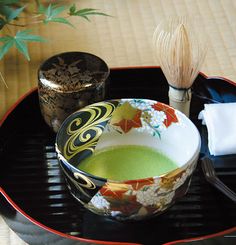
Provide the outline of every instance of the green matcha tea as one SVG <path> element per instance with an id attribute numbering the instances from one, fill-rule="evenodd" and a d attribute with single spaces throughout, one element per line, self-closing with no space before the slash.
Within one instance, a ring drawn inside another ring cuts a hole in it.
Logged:
<path id="1" fill-rule="evenodd" d="M 78 166 L 79 169 L 93 175 L 109 179 L 116 180 L 128 180 L 144 178 L 158 176 L 162 174 L 172 170 L 176 168 L 177 166 L 173 161 L 166 156 L 154 149 L 148 147 L 136 145 L 127 145 L 125 146 L 120 146 L 110 147 L 97 151 L 91 156 L 82 161 Z"/>

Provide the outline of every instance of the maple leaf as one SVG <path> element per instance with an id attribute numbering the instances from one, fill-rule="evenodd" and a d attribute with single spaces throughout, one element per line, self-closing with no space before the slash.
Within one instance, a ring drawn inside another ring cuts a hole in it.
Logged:
<path id="1" fill-rule="evenodd" d="M 46 40 L 39 36 L 30 34 L 30 30 L 26 30 L 22 31 L 18 31 L 15 36 L 11 36 L 9 35 L 1 37 L 0 38 L 0 42 L 4 43 L 2 44 L 4 45 L 0 46 L 0 59 L 7 53 L 10 48 L 14 46 L 29 60 L 31 60 L 30 59 L 28 51 L 27 42 L 43 42 Z"/>
<path id="2" fill-rule="evenodd" d="M 122 198 L 122 195 L 130 189 L 129 185 L 125 184 L 118 183 L 120 184 L 112 183 L 107 183 L 100 189 L 100 193 L 104 196 L 110 196 L 115 198 L 118 199 Z"/>
<path id="3" fill-rule="evenodd" d="M 179 122 L 178 121 L 178 119 L 176 115 L 175 110 L 167 105 L 166 105 L 162 103 L 159 102 L 157 103 L 153 105 L 152 104 L 152 108 L 156 110 L 157 111 L 163 111 L 166 115 L 166 119 L 164 121 L 165 126 L 168 127 L 173 123 Z"/>
<path id="4" fill-rule="evenodd" d="M 126 102 L 117 108 L 112 117 L 111 122 L 112 125 L 119 126 L 123 131 L 125 133 L 129 132 L 132 128 L 137 128 L 142 127 L 141 117 L 142 111 L 138 109 L 133 107 L 127 102 Z"/>

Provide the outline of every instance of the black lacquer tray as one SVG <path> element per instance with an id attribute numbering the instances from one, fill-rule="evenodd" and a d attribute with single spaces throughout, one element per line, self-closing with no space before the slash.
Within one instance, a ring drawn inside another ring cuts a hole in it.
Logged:
<path id="1" fill-rule="evenodd" d="M 31 245 L 42 244 L 66 245 L 91 243 L 96 244 L 183 244 L 236 244 L 236 205 L 206 181 L 199 164 L 193 176 L 191 185 L 187 195 L 178 202 L 164 214 L 148 221 L 128 223 L 119 222 L 95 215 L 87 211 L 74 200 L 67 189 L 59 168 L 54 146 L 55 135 L 47 126 L 42 119 L 39 109 L 37 88 L 19 100 L 1 121 L 0 134 L 0 193 L 0 211 L 9 226 L 23 239 Z M 168 86 L 160 68 L 156 67 L 137 68 L 127 68 L 111 69 L 110 86 L 108 98 L 148 98 L 167 103 Z M 191 118 L 200 131 L 203 141 L 201 157 L 207 153 L 206 136 L 206 130 L 197 119 L 198 114 L 203 107 L 204 103 L 229 102 L 236 102 L 236 86 L 231 82 L 222 78 L 209 78 L 201 73 L 197 78 L 193 88 L 193 97 L 191 107 Z M 219 157 L 212 157 L 218 177 L 233 190 L 236 191 L 236 155 L 230 155 Z"/>

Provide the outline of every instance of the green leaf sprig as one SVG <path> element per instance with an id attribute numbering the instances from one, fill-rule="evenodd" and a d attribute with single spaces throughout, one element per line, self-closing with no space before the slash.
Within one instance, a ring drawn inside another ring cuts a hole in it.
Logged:
<path id="1" fill-rule="evenodd" d="M 72 16 L 79 16 L 86 19 L 86 20 L 90 21 L 90 18 L 89 20 L 88 16 L 93 15 L 98 15 L 107 16 L 111 16 L 101 12 L 98 12 L 98 9 L 88 8 L 86 8 L 78 10 L 75 4 L 73 4 L 69 9 L 69 15 Z"/>
<path id="2" fill-rule="evenodd" d="M 91 8 L 77 9 L 77 6 L 75 4 L 71 5 L 61 5 L 53 3 L 48 2 L 46 5 L 37 0 L 34 3 L 37 7 L 35 12 L 30 14 L 27 12 L 31 21 L 27 21 L 27 25 L 22 20 L 21 14 L 26 10 L 29 4 L 22 5 L 22 1 L 18 0 L 0 0 L 0 33 L 2 34 L 0 37 L 0 59 L 2 59 L 12 47 L 16 47 L 18 51 L 24 55 L 27 60 L 30 60 L 30 56 L 28 50 L 28 46 L 27 46 L 29 42 L 43 42 L 47 41 L 43 37 L 36 35 L 31 34 L 32 30 L 26 28 L 30 25 L 41 23 L 44 24 L 48 24 L 54 22 L 65 24 L 74 27 L 68 19 L 69 17 L 78 16 L 90 21 L 89 16 L 94 15 L 110 16 L 106 14 L 101 12 L 96 9 Z M 22 30 L 17 30 L 14 34 L 12 30 L 12 26 L 20 28 L 25 28 Z"/>
<path id="3" fill-rule="evenodd" d="M 15 36 L 10 36 L 8 35 L 0 38 L 0 42 L 4 43 L 3 44 L 0 49 L 0 59 L 6 54 L 11 47 L 15 46 L 27 59 L 27 60 L 31 60 L 30 59 L 28 51 L 27 42 L 42 42 L 46 41 L 45 39 L 39 36 L 30 34 L 31 31 L 29 30 L 25 30 L 23 31 L 18 31 Z"/>

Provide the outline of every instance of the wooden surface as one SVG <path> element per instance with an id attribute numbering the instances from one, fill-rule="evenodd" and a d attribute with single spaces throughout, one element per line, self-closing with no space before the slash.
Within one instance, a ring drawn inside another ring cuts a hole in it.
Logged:
<path id="1" fill-rule="evenodd" d="M 15 103 L 20 96 L 24 94 L 33 87 L 37 86 L 37 69 L 42 61 L 54 54 L 67 51 L 83 51 L 92 53 L 99 56 L 105 60 L 110 67 L 139 66 L 158 65 L 155 61 L 152 48 L 152 35 L 155 28 L 159 21 L 169 16 L 182 15 L 189 16 L 197 21 L 200 27 L 200 34 L 205 36 L 209 47 L 206 58 L 201 70 L 206 74 L 212 76 L 223 76 L 236 82 L 236 0 L 120 0 L 78 0 L 80 8 L 89 7 L 100 9 L 114 17 L 91 17 L 92 21 L 88 23 L 86 20 L 75 18 L 72 21 L 76 27 L 75 29 L 55 23 L 45 26 L 39 25 L 33 27 L 34 32 L 40 34 L 51 41 L 44 43 L 35 43 L 30 45 L 29 49 L 31 58 L 30 62 L 26 61 L 23 56 L 14 50 L 8 54 L 0 63 L 0 69 L 8 85 L 8 89 L 0 82 L 0 116 L 1 118 L 11 105 Z M 0 216 L 0 245 L 25 245 L 5 224 Z"/>

